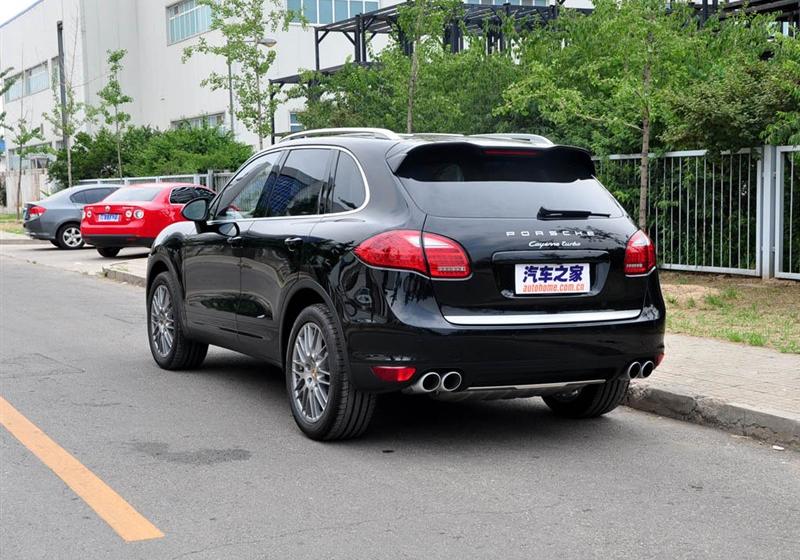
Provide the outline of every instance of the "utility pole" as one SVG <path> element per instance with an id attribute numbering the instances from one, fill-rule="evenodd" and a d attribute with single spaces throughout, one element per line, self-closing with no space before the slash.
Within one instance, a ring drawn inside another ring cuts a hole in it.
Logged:
<path id="1" fill-rule="evenodd" d="M 58 59 L 59 77 L 59 84 L 61 111 L 62 137 L 62 147 L 68 151 L 69 136 L 67 131 L 68 123 L 66 92 L 66 82 L 64 56 L 63 35 L 63 22 L 58 20 L 57 25 Z M 72 187 L 71 179 L 68 187 Z"/>

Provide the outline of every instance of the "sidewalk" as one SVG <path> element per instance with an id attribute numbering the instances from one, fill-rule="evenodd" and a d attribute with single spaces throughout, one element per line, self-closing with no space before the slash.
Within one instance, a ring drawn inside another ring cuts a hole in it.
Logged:
<path id="1" fill-rule="evenodd" d="M 31 238 L 26 235 L 23 235 L 0 230 L 0 244 L 4 245 L 21 244 L 34 244 L 49 243 L 46 241 L 36 240 Z"/>
<path id="2" fill-rule="evenodd" d="M 669 417 L 720 428 L 734 434 L 754 437 L 773 444 L 800 449 L 800 354 L 781 354 L 774 350 L 676 334 L 666 334 L 666 359 L 649 379 L 632 381 L 626 403 L 630 407 Z M 144 253 L 131 260 L 88 258 L 91 252 L 78 262 L 49 264 L 85 273 L 103 275 L 111 279 L 144 287 L 147 262 Z M 42 264 L 46 263 L 44 251 L 7 248 L 3 254 L 31 261 L 31 254 Z M 58 257 L 65 252 L 45 251 Z"/>

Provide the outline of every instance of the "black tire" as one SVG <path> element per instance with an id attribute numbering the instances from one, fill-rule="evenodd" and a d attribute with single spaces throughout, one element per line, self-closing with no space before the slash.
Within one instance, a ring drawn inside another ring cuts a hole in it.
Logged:
<path id="1" fill-rule="evenodd" d="M 50 243 L 54 246 L 60 248 L 60 247 L 59 243 L 55 240 L 50 240 Z"/>
<path id="2" fill-rule="evenodd" d="M 59 227 L 54 242 L 54 244 L 61 249 L 68 250 L 79 249 L 83 247 L 85 243 L 80 234 L 80 225 L 77 223 L 66 223 Z"/>
<path id="3" fill-rule="evenodd" d="M 290 334 L 286 351 L 285 371 L 287 392 L 292 413 L 299 428 L 310 438 L 316 440 L 340 440 L 358 437 L 364 433 L 368 426 L 374 412 L 376 395 L 359 391 L 352 385 L 345 355 L 343 338 L 340 333 L 334 317 L 326 305 L 316 304 L 305 308 L 296 319 Z M 327 403 L 318 419 L 310 422 L 301 409 L 301 405 L 296 401 L 292 370 L 293 354 L 296 340 L 302 327 L 310 323 L 317 326 L 321 332 L 327 354 L 326 364 L 329 374 Z"/>
<path id="4" fill-rule="evenodd" d="M 177 306 L 182 305 L 180 297 L 180 290 L 174 278 L 167 272 L 161 272 L 153 281 L 147 295 L 147 328 L 149 345 L 154 359 L 161 368 L 169 370 L 194 369 L 200 366 L 205 358 L 208 350 L 208 345 L 189 339 L 186 335 L 180 320 Z M 172 342 L 167 352 L 162 352 L 154 336 L 153 305 L 153 298 L 161 286 L 165 288 L 170 298 L 171 308 L 165 315 L 170 316 L 173 327 Z"/>
<path id="5" fill-rule="evenodd" d="M 112 258 L 117 256 L 121 249 L 122 248 L 116 247 L 98 247 L 97 250 L 100 255 L 107 258 Z"/>
<path id="6" fill-rule="evenodd" d="M 574 396 L 566 397 L 555 395 L 543 397 L 544 402 L 556 415 L 571 418 L 591 418 L 600 416 L 611 411 L 620 405 L 626 394 L 629 383 L 627 379 L 610 380 L 603 384 L 585 386 Z"/>

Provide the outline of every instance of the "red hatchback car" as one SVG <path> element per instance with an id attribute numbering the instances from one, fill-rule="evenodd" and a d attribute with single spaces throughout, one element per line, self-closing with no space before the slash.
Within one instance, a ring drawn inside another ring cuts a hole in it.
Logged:
<path id="1" fill-rule="evenodd" d="M 214 192 L 200 185 L 183 183 L 154 183 L 150 184 L 139 184 L 120 188 L 98 203 L 84 206 L 80 228 L 83 239 L 88 243 L 95 246 L 100 254 L 105 257 L 115 257 L 123 247 L 150 247 L 161 230 L 172 223 L 185 220 L 181 214 L 182 207 L 187 203 L 198 198 L 211 199 L 215 196 Z"/>

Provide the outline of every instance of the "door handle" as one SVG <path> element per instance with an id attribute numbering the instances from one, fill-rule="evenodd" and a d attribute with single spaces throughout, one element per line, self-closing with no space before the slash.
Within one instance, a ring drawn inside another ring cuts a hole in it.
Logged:
<path id="1" fill-rule="evenodd" d="M 235 236 L 233 237 L 228 237 L 226 240 L 229 245 L 233 247 L 241 247 L 243 244 L 243 237 L 241 236 Z"/>
<path id="2" fill-rule="evenodd" d="M 299 237 L 291 237 L 284 240 L 285 244 L 290 251 L 296 250 L 303 242 L 303 238 Z"/>

